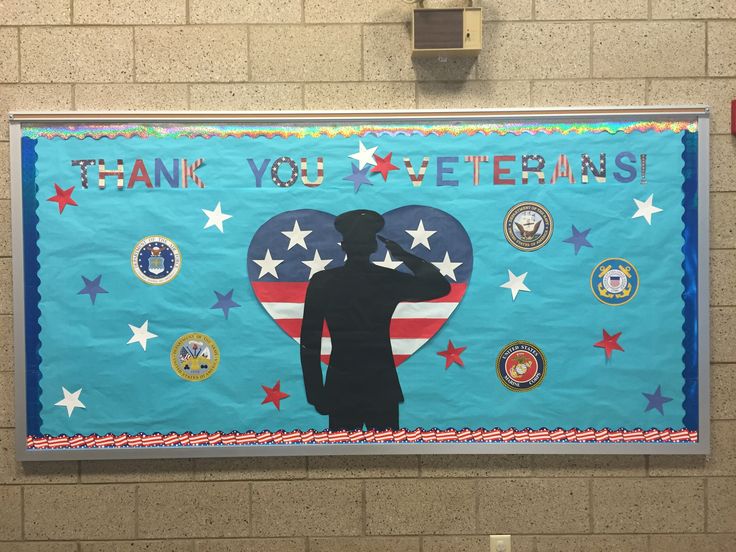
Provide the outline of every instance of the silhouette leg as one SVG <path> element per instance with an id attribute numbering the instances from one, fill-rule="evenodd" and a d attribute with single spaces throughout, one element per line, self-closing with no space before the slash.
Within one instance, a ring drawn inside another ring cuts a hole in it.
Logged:
<path id="1" fill-rule="evenodd" d="M 348 410 L 344 411 L 337 411 L 330 414 L 329 419 L 329 430 L 332 431 L 347 430 L 351 431 L 358 430 L 362 430 L 363 426 L 364 418 L 363 412 L 359 411 Z"/>
<path id="2" fill-rule="evenodd" d="M 377 410 L 372 410 L 366 413 L 366 425 L 367 429 L 382 430 L 399 430 L 399 407 L 398 402 Z"/>

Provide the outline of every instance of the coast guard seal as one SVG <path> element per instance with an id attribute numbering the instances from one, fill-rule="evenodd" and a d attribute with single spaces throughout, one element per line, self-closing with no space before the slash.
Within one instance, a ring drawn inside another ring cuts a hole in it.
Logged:
<path id="1" fill-rule="evenodd" d="M 508 242 L 517 249 L 524 251 L 533 251 L 539 249 L 548 243 L 553 231 L 553 220 L 549 211 L 539 203 L 533 202 L 523 202 L 513 206 L 507 213 L 504 219 L 504 234 Z"/>
<path id="2" fill-rule="evenodd" d="M 183 335 L 173 344 L 170 354 L 171 368 L 182 378 L 189 381 L 202 381 L 212 376 L 218 367 L 220 358 L 219 350 L 215 341 L 210 337 L 201 333 L 194 332 Z"/>
<path id="3" fill-rule="evenodd" d="M 131 264 L 133 271 L 140 280 L 151 285 L 162 285 L 168 283 L 178 275 L 181 265 L 181 254 L 177 246 L 172 240 L 160 235 L 152 235 L 144 238 L 137 243 L 131 254 Z"/>
<path id="4" fill-rule="evenodd" d="M 609 306 L 619 306 L 629 302 L 637 295 L 639 284 L 639 275 L 634 265 L 625 259 L 621 258 L 608 258 L 595 265 L 590 278 L 592 292 L 599 301 Z"/>
<path id="5" fill-rule="evenodd" d="M 504 386 L 512 391 L 521 392 L 528 391 L 540 385 L 546 374 L 547 362 L 544 354 L 537 346 L 527 341 L 519 340 L 507 344 L 500 352 L 496 361 L 496 367 L 497 375 Z"/>

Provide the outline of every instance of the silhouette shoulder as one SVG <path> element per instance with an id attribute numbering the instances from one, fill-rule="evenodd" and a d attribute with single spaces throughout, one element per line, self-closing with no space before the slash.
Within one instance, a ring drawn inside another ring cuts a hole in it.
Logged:
<path id="1" fill-rule="evenodd" d="M 329 286 L 331 282 L 340 277 L 340 274 L 344 271 L 344 267 L 336 267 L 338 268 L 323 270 L 316 273 L 309 281 L 309 285 L 312 287 L 318 287 L 320 288 Z"/>

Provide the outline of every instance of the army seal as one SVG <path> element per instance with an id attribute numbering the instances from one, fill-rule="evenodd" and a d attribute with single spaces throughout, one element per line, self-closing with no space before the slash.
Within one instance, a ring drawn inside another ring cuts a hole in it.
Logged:
<path id="1" fill-rule="evenodd" d="M 591 273 L 590 282 L 593 295 L 602 303 L 612 306 L 619 306 L 627 303 L 635 297 L 638 291 L 639 283 L 639 276 L 635 266 L 624 258 L 607 258 L 596 265 Z"/>
<path id="2" fill-rule="evenodd" d="M 549 211 L 539 203 L 533 202 L 523 202 L 513 206 L 507 213 L 503 221 L 505 239 L 514 247 L 523 251 L 534 251 L 541 248 L 549 242 L 553 231 L 553 220 Z"/>
<path id="3" fill-rule="evenodd" d="M 136 276 L 145 283 L 152 285 L 163 285 L 174 279 L 179 273 L 181 266 L 181 253 L 177 246 L 172 240 L 160 235 L 152 235 L 141 239 L 135 246 L 131 254 L 131 266 Z"/>
<path id="4" fill-rule="evenodd" d="M 528 391 L 540 385 L 546 374 L 547 363 L 543 352 L 535 345 L 527 341 L 519 340 L 507 344 L 500 352 L 496 360 L 496 367 L 497 375 L 503 385 L 512 391 L 521 392 Z"/>
<path id="5" fill-rule="evenodd" d="M 202 381 L 212 376 L 218 367 L 220 358 L 219 350 L 214 340 L 205 334 L 193 332 L 183 335 L 173 344 L 170 355 L 172 369 L 182 378 L 189 381 Z"/>

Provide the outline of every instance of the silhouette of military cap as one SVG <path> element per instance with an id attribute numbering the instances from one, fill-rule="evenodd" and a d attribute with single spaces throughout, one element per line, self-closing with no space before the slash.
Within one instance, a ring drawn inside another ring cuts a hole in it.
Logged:
<path id="1" fill-rule="evenodd" d="M 363 242 L 375 240 L 375 236 L 383 227 L 385 223 L 384 219 L 379 213 L 369 210 L 354 210 L 342 214 L 336 217 L 334 226 L 342 235 L 345 242 Z"/>

